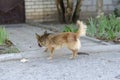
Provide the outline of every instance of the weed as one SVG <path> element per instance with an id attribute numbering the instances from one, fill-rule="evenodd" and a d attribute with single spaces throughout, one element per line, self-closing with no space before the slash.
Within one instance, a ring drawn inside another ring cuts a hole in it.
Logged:
<path id="1" fill-rule="evenodd" d="M 77 32 L 77 30 L 78 30 L 74 24 L 67 24 L 69 25 L 65 25 L 63 31 L 64 32 Z"/>
<path id="2" fill-rule="evenodd" d="M 7 33 L 4 27 L 0 27 L 0 45 L 3 45 L 5 41 L 7 38 Z"/>
<path id="3" fill-rule="evenodd" d="M 89 25 L 88 23 L 87 35 L 89 36 L 98 38 L 104 40 L 113 40 L 118 37 L 120 37 L 120 20 L 116 19 L 115 15 L 114 14 L 110 14 L 107 16 L 103 15 L 98 18 L 93 19 L 93 18 L 88 19 L 89 23 L 88 21 Z"/>

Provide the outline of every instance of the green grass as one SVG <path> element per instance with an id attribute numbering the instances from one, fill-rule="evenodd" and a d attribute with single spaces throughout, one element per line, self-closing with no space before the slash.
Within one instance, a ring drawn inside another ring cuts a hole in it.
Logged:
<path id="1" fill-rule="evenodd" d="M 64 32 L 77 32 L 77 30 L 78 30 L 74 24 L 67 24 L 69 25 L 65 25 L 63 31 Z"/>
<path id="2" fill-rule="evenodd" d="M 102 15 L 102 16 L 98 18 L 93 18 L 95 19 L 92 18 L 88 19 L 88 20 L 87 35 L 92 37 L 96 37 L 96 38 L 109 41 L 109 40 L 113 40 L 120 37 L 120 20 L 116 19 L 115 15 L 113 14 L 109 14 L 108 16 Z"/>
<path id="3" fill-rule="evenodd" d="M 0 27 L 0 45 L 1 47 L 4 46 L 2 51 L 2 49 L 1 48 L 0 53 L 0 54 L 11 53 L 16 53 L 20 52 L 15 46 L 14 47 L 12 43 L 8 48 L 8 42 L 9 38 L 8 40 L 8 35 L 5 29 L 5 27 L 1 26 Z M 6 41 L 7 39 L 7 43 L 6 45 Z M 10 45 L 10 42 L 9 43 Z"/>
<path id="4" fill-rule="evenodd" d="M 0 26 L 0 45 L 3 45 L 5 41 L 6 38 L 7 40 L 7 33 L 4 27 Z"/>
<path id="5" fill-rule="evenodd" d="M 97 38 L 98 39 L 109 41 L 112 41 L 116 39 L 116 38 L 120 38 L 120 20 L 116 18 L 117 17 L 113 14 L 108 14 L 110 15 L 105 16 L 107 15 L 102 15 L 98 18 L 90 18 L 88 19 L 87 34 L 88 36 Z M 69 25 L 65 25 L 63 31 L 64 32 L 76 32 L 77 30 L 76 26 L 73 24 L 67 24 Z"/>
<path id="6" fill-rule="evenodd" d="M 116 17 L 120 17 L 120 11 L 119 7 L 117 7 L 114 9 L 114 13 Z M 118 0 L 117 5 L 120 5 L 120 0 Z"/>

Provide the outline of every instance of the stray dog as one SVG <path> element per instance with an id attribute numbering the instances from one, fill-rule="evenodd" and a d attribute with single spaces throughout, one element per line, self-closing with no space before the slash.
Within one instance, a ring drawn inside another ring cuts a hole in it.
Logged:
<path id="1" fill-rule="evenodd" d="M 44 33 L 43 35 L 38 35 L 36 32 L 36 36 L 38 44 L 40 47 L 45 46 L 46 48 L 45 52 L 46 51 L 50 50 L 48 51 L 50 51 L 50 55 L 48 59 L 52 59 L 53 58 L 54 50 L 57 49 L 61 48 L 65 46 L 66 47 L 70 50 L 72 51 L 72 56 L 69 58 L 71 59 L 75 58 L 77 55 L 78 51 L 81 47 L 81 43 L 79 39 L 80 36 L 85 36 L 86 34 L 86 30 L 87 26 L 81 21 L 78 20 L 76 24 L 79 28 L 77 32 L 76 33 L 74 32 L 66 32 L 58 33 L 54 34 L 45 32 Z"/>

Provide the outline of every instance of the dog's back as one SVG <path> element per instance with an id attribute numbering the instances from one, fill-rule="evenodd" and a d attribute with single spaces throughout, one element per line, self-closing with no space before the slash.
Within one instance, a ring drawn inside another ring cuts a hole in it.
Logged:
<path id="1" fill-rule="evenodd" d="M 68 32 L 63 32 L 65 33 L 60 33 L 48 36 L 48 38 L 46 40 L 46 46 L 51 46 L 56 48 L 65 46 L 69 47 L 67 46 L 71 46 L 73 45 L 69 45 L 78 41 L 78 39 L 76 35 L 76 33 Z"/>

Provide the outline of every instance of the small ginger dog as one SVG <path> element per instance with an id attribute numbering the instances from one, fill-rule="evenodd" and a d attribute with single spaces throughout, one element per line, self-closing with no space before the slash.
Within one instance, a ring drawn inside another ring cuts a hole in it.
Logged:
<path id="1" fill-rule="evenodd" d="M 54 34 L 45 32 L 44 33 L 43 35 L 38 35 L 36 32 L 36 36 L 38 44 L 40 47 L 45 46 L 46 48 L 45 52 L 46 51 L 50 50 L 50 57 L 47 59 L 52 59 L 53 58 L 54 50 L 57 49 L 61 48 L 65 46 L 66 47 L 73 52 L 71 57 L 70 58 L 72 59 L 76 57 L 79 49 L 81 48 L 81 43 L 79 39 L 80 36 L 82 36 L 86 35 L 86 30 L 87 26 L 84 24 L 83 23 L 83 22 L 78 20 L 76 24 L 79 28 L 77 32 L 76 33 L 72 32 L 66 32 L 58 33 Z"/>

